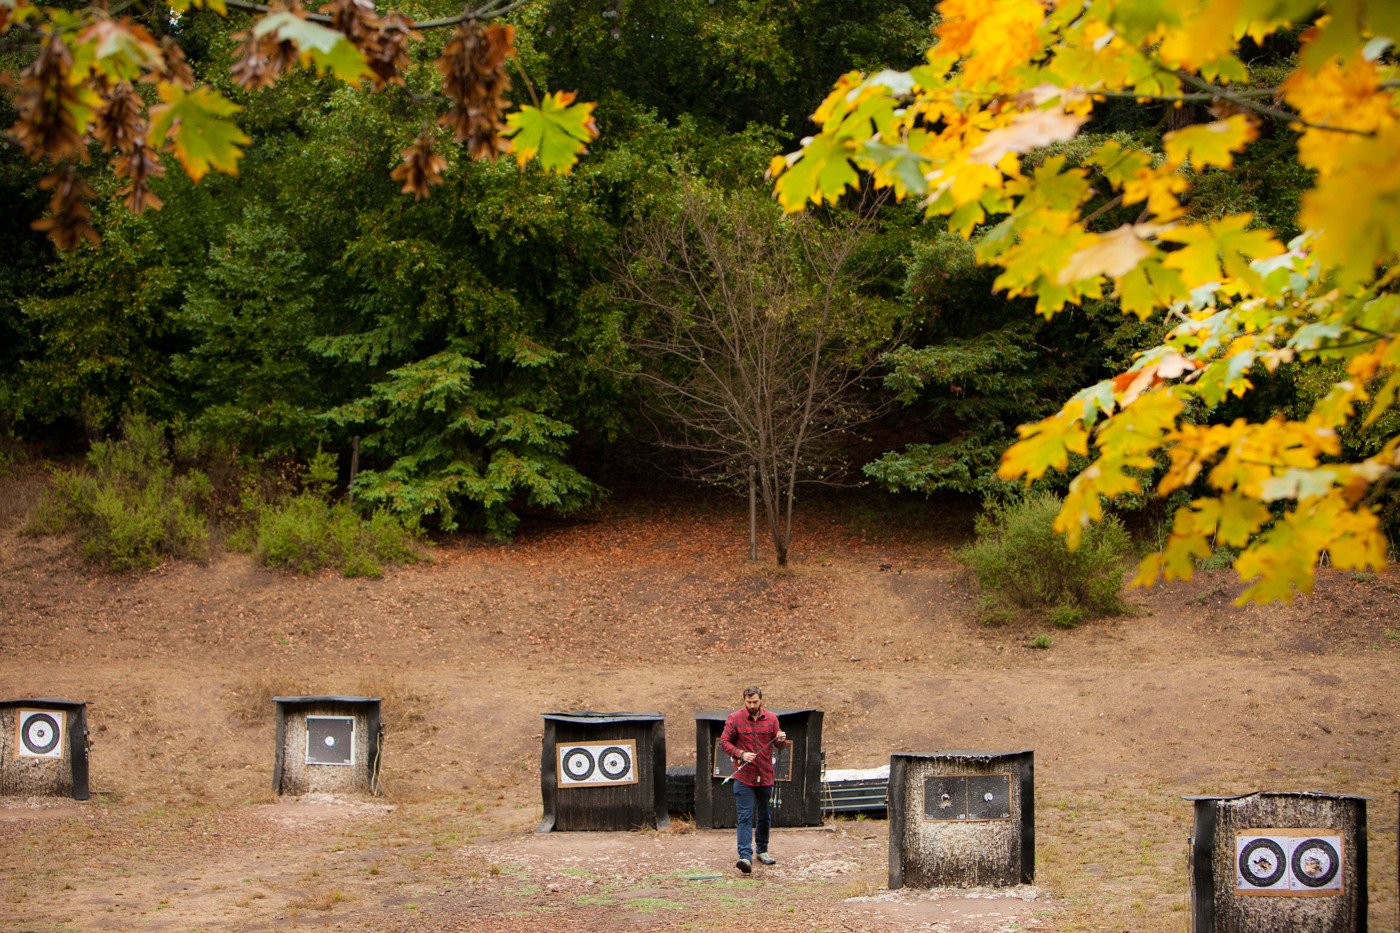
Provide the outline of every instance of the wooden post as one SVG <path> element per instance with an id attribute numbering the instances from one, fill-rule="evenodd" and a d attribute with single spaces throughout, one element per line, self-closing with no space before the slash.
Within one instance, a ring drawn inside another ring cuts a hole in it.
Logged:
<path id="1" fill-rule="evenodd" d="M 753 465 L 749 477 L 750 534 L 750 540 L 749 557 L 751 561 L 757 560 L 756 527 L 756 478 L 757 466 Z"/>
<path id="2" fill-rule="evenodd" d="M 361 438 L 356 435 L 352 440 L 352 454 L 350 466 L 348 485 L 348 493 L 353 498 L 353 487 L 358 473 L 359 463 L 360 446 Z"/>

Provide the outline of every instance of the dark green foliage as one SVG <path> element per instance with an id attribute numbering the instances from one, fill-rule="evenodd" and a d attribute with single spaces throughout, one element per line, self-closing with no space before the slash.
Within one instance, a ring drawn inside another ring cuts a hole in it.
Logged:
<path id="1" fill-rule="evenodd" d="M 31 530 L 41 533 L 73 533 L 85 557 L 115 571 L 150 569 L 166 557 L 203 559 L 210 551 L 210 526 L 206 516 L 212 488 L 206 475 L 192 468 L 177 472 L 162 427 L 138 416 L 126 420 L 121 438 L 94 443 L 87 458 L 88 470 L 57 470 L 53 484 L 32 520 Z"/>
<path id="2" fill-rule="evenodd" d="M 946 231 L 916 245 L 909 259 L 905 292 L 923 326 L 907 342 L 887 356 L 891 369 L 885 383 L 906 407 L 907 433 L 919 438 L 865 466 L 865 473 L 890 490 L 922 492 L 950 491 L 980 495 L 999 494 L 1008 488 L 994 474 L 1002 453 L 1015 440 L 1015 426 L 1047 415 L 1061 404 L 1066 388 L 1088 385 L 1128 364 L 1132 348 L 1144 341 L 1152 329 L 1118 313 L 1116 307 L 1102 303 L 1064 311 L 1051 322 L 1034 315 L 1025 301 L 1009 302 L 993 293 L 994 271 L 976 265 L 971 244 Z"/>
<path id="3" fill-rule="evenodd" d="M 1085 618 L 1120 613 L 1126 608 L 1121 598 L 1123 563 L 1129 549 L 1129 538 L 1121 523 L 1112 514 L 1086 530 L 1080 546 L 1072 552 L 1052 525 L 1062 502 L 1050 493 L 1035 493 L 1024 499 L 991 504 L 976 520 L 976 542 L 958 551 L 958 558 L 972 568 L 982 589 L 987 620 L 1002 621 L 1028 616 L 1043 617 L 1060 627 L 1072 628 Z"/>
<path id="4" fill-rule="evenodd" d="M 272 456 L 289 456 L 303 450 L 315 431 L 321 380 L 317 379 L 316 357 L 307 349 L 316 325 L 316 301 L 323 283 L 303 268 L 311 259 L 283 225 L 273 220 L 265 206 L 251 202 L 240 219 L 224 228 L 222 241 L 209 247 L 205 264 L 192 275 L 177 319 L 192 347 L 173 361 L 172 374 L 191 389 L 187 402 L 197 430 L 222 437 L 243 448 Z"/>
<path id="5" fill-rule="evenodd" d="M 866 0 L 858 5 L 836 0 L 553 0 L 543 10 L 537 45 L 554 86 L 577 88 L 584 97 L 607 103 L 618 93 L 672 121 L 688 114 L 732 133 L 754 123 L 787 130 L 791 140 L 805 134 L 809 117 L 839 74 L 852 69 L 906 68 L 919 62 L 929 37 L 931 5 L 917 0 Z"/>
<path id="6" fill-rule="evenodd" d="M 385 563 L 413 563 L 419 559 L 417 526 L 405 524 L 383 510 L 376 510 L 366 520 L 347 502 L 330 503 L 323 496 L 307 491 L 277 504 L 264 506 L 258 519 L 255 550 L 259 559 L 271 566 L 287 567 L 301 573 L 309 573 L 332 566 L 348 577 L 366 576 L 380 577 Z"/>

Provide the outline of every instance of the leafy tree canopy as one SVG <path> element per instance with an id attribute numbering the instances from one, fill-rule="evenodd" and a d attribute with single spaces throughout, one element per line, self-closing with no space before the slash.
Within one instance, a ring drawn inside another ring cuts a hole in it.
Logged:
<path id="1" fill-rule="evenodd" d="M 999 466 L 1003 478 L 1034 480 L 1083 456 L 1056 524 L 1073 545 L 1102 514 L 1104 500 L 1150 488 L 1161 494 L 1191 490 L 1162 552 L 1143 559 L 1139 582 L 1186 577 L 1216 543 L 1242 548 L 1235 569 L 1251 582 L 1242 600 L 1284 599 L 1311 586 L 1314 569 L 1325 554 L 1339 568 L 1377 568 L 1387 556 L 1378 509 L 1400 473 L 1400 435 L 1391 432 L 1365 454 L 1342 443 L 1352 425 L 1375 425 L 1395 408 L 1400 386 L 1400 161 L 1400 87 L 1391 44 L 1400 34 L 1400 7 L 1389 0 L 1244 0 L 1240 2 L 1133 0 L 943 0 L 933 46 L 915 69 L 845 74 L 813 116 L 820 128 L 798 151 L 773 161 L 777 195 L 788 210 L 836 200 L 868 171 L 877 185 L 920 200 L 927 215 L 975 242 L 979 261 L 1000 270 L 994 285 L 1011 297 L 1028 296 L 1047 319 L 1071 306 L 1108 297 L 1139 318 L 1165 315 L 1165 338 L 1121 373 L 1078 392 L 1055 413 L 1026 426 Z M 1310 175 L 1296 218 L 1261 218 L 1231 209 L 1209 218 L 1186 213 L 1187 194 L 1232 169 L 1271 122 L 1282 122 L 1297 133 L 1296 164 Z M 1210 104 L 1213 120 L 1174 128 L 1152 146 L 1105 140 L 1080 163 L 1041 150 L 1076 137 L 1095 115 L 1124 101 Z M 1336 361 L 1336 376 L 1305 410 L 1203 423 L 1199 415 L 1315 361 Z M 1263 89 L 1251 74 L 1247 48 L 1292 30 L 1302 33 L 1299 55 Z"/>
<path id="2" fill-rule="evenodd" d="M 239 44 L 228 74 L 242 90 L 267 89 L 288 73 L 304 70 L 379 91 L 404 86 L 413 62 L 408 47 L 428 30 L 452 29 L 434 64 L 441 78 L 437 121 L 427 124 L 390 174 L 419 200 L 440 180 L 448 161 L 435 150 L 439 127 L 479 160 L 510 151 L 522 165 L 537 156 L 544 169 L 567 174 L 596 131 L 592 118 L 593 103 L 576 102 L 571 91 L 541 95 L 527 83 L 531 101 L 510 112 L 508 63 L 515 55 L 515 29 L 494 20 L 522 5 L 523 0 L 490 0 L 440 20 L 413 19 L 397 11 L 380 16 L 371 0 L 333 0 L 311 14 L 297 0 L 270 8 L 245 0 L 195 0 L 86 6 L 78 10 L 20 0 L 0 0 L 0 36 L 17 36 L 26 53 L 17 77 L 16 116 L 8 132 L 32 160 L 51 162 L 53 169 L 38 185 L 51 193 L 49 216 L 35 223 L 62 250 L 99 238 L 88 202 L 97 192 L 77 166 L 89 158 L 89 146 L 101 146 L 122 186 L 115 193 L 135 213 L 163 206 L 151 183 L 167 171 L 161 153 L 171 153 L 194 182 L 213 172 L 236 174 L 251 139 L 235 119 L 243 107 L 192 66 L 181 36 L 200 39 L 200 7 L 224 17 L 230 7 L 260 13 L 233 37 Z"/>

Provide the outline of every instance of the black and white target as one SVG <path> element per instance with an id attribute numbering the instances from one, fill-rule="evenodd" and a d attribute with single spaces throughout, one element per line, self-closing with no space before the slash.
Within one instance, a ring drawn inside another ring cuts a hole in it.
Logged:
<path id="1" fill-rule="evenodd" d="M 1236 894 L 1299 896 L 1341 893 L 1343 878 L 1343 846 L 1341 837 L 1322 830 L 1279 828 L 1240 833 L 1236 837 Z"/>
<path id="2" fill-rule="evenodd" d="M 636 742 L 630 739 L 560 744 L 557 748 L 558 787 L 578 787 L 634 784 L 638 782 L 636 763 Z"/>
<path id="3" fill-rule="evenodd" d="M 1311 837 L 1300 842 L 1293 850 L 1290 862 L 1293 877 L 1301 888 L 1311 890 L 1341 890 L 1341 843 L 1339 837 Z"/>
<path id="4" fill-rule="evenodd" d="M 16 750 L 18 757 L 59 759 L 63 757 L 63 740 L 67 713 L 57 710 L 22 710 L 18 710 Z"/>
<path id="5" fill-rule="evenodd" d="M 311 765 L 348 766 L 354 765 L 355 753 L 354 717 L 306 716 L 307 747 L 306 752 L 306 764 Z"/>
<path id="6" fill-rule="evenodd" d="M 1237 890 L 1286 890 L 1288 886 L 1287 872 L 1288 868 L 1288 857 L 1279 841 L 1268 837 L 1241 837 L 1237 843 Z"/>

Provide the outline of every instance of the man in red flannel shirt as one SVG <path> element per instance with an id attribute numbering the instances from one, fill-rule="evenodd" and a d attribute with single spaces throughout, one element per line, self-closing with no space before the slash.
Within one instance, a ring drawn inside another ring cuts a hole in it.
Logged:
<path id="1" fill-rule="evenodd" d="M 720 740 L 720 748 L 732 758 L 735 766 L 733 777 L 737 816 L 738 870 L 746 875 L 751 872 L 755 841 L 757 846 L 757 859 L 767 866 L 775 861 L 768 851 L 771 822 L 769 804 L 774 781 L 774 754 L 786 744 L 787 736 L 781 729 L 776 715 L 762 708 L 762 690 L 755 685 L 743 690 L 744 706 L 728 716 Z"/>

